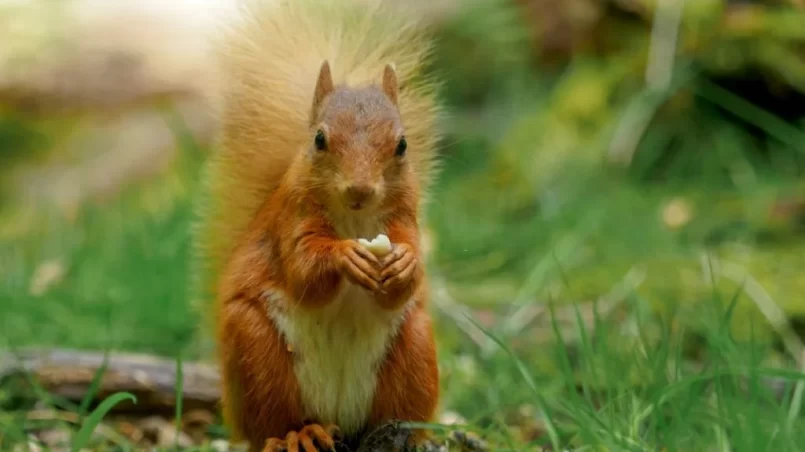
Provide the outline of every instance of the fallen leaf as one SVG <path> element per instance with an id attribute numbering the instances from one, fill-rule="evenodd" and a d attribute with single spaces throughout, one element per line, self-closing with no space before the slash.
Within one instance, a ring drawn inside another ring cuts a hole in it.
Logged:
<path id="1" fill-rule="evenodd" d="M 42 263 L 37 267 L 31 280 L 29 291 L 33 296 L 42 296 L 49 288 L 58 283 L 63 279 L 65 272 L 64 265 L 58 260 L 51 260 Z"/>
<path id="2" fill-rule="evenodd" d="M 678 229 L 686 225 L 692 219 L 692 209 L 688 202 L 680 198 L 675 198 L 664 206 L 662 214 L 663 222 L 668 228 L 673 230 Z"/>

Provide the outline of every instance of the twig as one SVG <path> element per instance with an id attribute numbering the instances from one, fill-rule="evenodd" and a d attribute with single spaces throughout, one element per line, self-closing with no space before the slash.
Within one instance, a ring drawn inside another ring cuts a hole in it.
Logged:
<path id="1" fill-rule="evenodd" d="M 643 97 L 628 107 L 617 126 L 608 151 L 609 161 L 625 166 L 630 165 L 639 142 L 651 122 L 653 113 L 668 94 L 674 91 L 672 84 L 674 69 L 674 59 L 685 0 L 660 0 L 655 10 L 654 23 L 652 29 L 647 68 L 645 73 L 646 91 Z"/>
<path id="2" fill-rule="evenodd" d="M 670 87 L 679 31 L 685 0 L 659 0 L 655 10 L 654 23 L 652 29 L 648 60 L 645 76 L 647 87 L 653 91 L 665 91 Z"/>

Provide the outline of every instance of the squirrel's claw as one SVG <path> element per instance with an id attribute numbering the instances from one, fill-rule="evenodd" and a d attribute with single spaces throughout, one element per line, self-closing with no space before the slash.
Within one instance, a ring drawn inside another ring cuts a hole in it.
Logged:
<path id="1" fill-rule="evenodd" d="M 348 279 L 370 291 L 378 290 L 377 271 L 376 267 L 378 263 L 375 257 L 365 250 L 356 242 L 354 247 L 351 247 L 346 250 L 343 257 L 342 267 Z"/>
<path id="2" fill-rule="evenodd" d="M 324 426 L 317 424 L 309 424 L 304 427 L 298 432 L 292 431 L 287 434 L 285 439 L 271 438 L 266 441 L 263 452 L 303 452 L 335 451 L 335 442 L 333 438 L 340 438 L 340 429 L 336 426 L 332 424 Z M 315 448 L 317 443 L 320 449 Z"/>
<path id="3" fill-rule="evenodd" d="M 416 266 L 415 260 L 411 259 L 406 262 L 402 262 L 399 268 L 385 278 L 382 284 L 383 289 L 397 288 L 405 285 L 409 283 L 413 277 Z"/>
<path id="4" fill-rule="evenodd" d="M 391 257 L 387 262 L 385 267 L 380 276 L 383 288 L 387 288 L 397 286 L 408 282 L 413 275 L 416 264 L 416 257 L 408 246 L 403 245 L 401 246 L 396 246 Z"/>

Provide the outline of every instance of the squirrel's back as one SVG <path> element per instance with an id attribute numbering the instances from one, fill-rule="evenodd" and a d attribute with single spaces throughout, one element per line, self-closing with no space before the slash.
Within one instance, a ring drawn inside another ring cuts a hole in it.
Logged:
<path id="1" fill-rule="evenodd" d="M 196 301 L 203 312 L 210 312 L 221 272 L 231 253 L 261 205 L 281 181 L 294 157 L 305 149 L 310 133 L 310 115 L 317 75 L 323 61 L 329 61 L 335 84 L 361 85 L 378 82 L 385 64 L 394 63 L 400 85 L 399 108 L 411 152 L 408 158 L 419 181 L 419 193 L 426 193 L 435 172 L 435 146 L 439 137 L 436 126 L 438 111 L 433 83 L 421 73 L 430 52 L 429 42 L 416 22 L 402 14 L 385 12 L 379 3 L 312 0 L 245 0 L 234 21 L 227 24 L 216 41 L 216 86 L 212 89 L 219 122 L 218 146 L 208 162 L 199 220 L 195 233 L 195 255 L 197 276 Z"/>

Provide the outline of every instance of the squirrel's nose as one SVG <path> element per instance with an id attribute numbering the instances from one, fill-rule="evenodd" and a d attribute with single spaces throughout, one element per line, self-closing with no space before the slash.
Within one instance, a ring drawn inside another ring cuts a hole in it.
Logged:
<path id="1" fill-rule="evenodd" d="M 375 193 L 375 188 L 369 184 L 352 184 L 346 188 L 346 195 L 352 205 L 358 207 L 373 197 Z"/>

